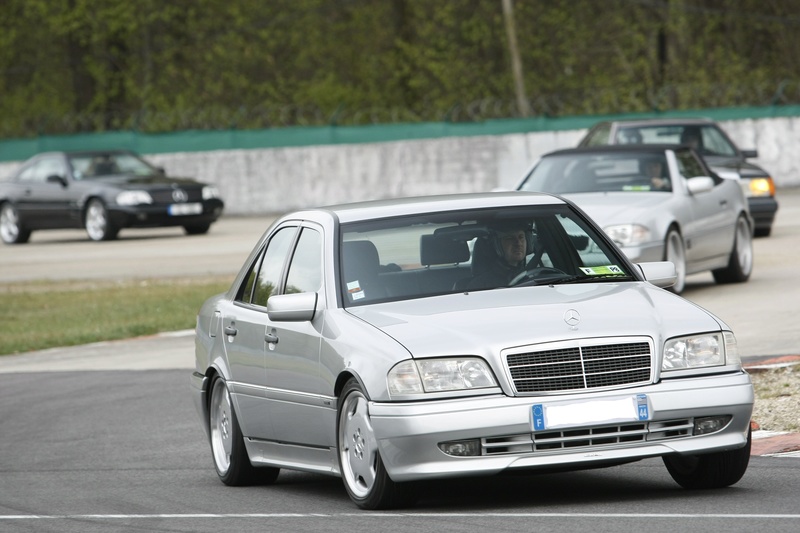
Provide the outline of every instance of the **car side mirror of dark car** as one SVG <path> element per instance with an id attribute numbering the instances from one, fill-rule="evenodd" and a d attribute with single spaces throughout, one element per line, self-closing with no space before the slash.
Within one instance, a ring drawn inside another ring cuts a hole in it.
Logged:
<path id="1" fill-rule="evenodd" d="M 67 187 L 67 181 L 63 176 L 55 175 L 51 175 L 46 178 L 46 182 L 51 183 L 57 183 L 61 185 L 63 187 Z"/>
<path id="2" fill-rule="evenodd" d="M 745 158 L 757 158 L 758 156 L 758 151 L 755 149 L 752 149 L 748 150 L 741 150 L 742 156 Z"/>
<path id="3" fill-rule="evenodd" d="M 166 175 L 166 172 L 164 167 L 156 167 L 157 172 L 162 175 Z"/>

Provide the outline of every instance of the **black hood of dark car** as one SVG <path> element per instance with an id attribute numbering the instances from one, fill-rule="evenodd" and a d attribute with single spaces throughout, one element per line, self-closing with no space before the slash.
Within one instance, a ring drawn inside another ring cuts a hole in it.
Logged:
<path id="1" fill-rule="evenodd" d="M 135 187 L 145 189 L 152 189 L 167 188 L 175 186 L 185 188 L 199 188 L 206 185 L 189 178 L 182 178 L 172 177 L 156 174 L 144 176 L 138 175 L 120 174 L 118 175 L 106 176 L 100 179 L 95 178 L 93 181 L 101 182 L 110 185 L 114 185 L 125 188 Z"/>
<path id="2" fill-rule="evenodd" d="M 756 177 L 769 176 L 769 174 L 762 168 L 741 158 L 735 157 L 712 156 L 706 155 L 703 157 L 711 168 L 716 172 L 725 171 L 729 172 L 732 171 L 736 172 L 743 178 L 751 178 Z"/>

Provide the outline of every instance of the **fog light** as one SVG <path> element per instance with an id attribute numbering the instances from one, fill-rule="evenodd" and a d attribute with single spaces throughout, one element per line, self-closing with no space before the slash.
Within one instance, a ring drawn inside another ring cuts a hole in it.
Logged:
<path id="1" fill-rule="evenodd" d="M 693 435 L 704 435 L 717 432 L 723 429 L 730 421 L 732 417 L 728 415 L 724 416 L 699 418 L 694 420 L 694 426 Z"/>
<path id="2" fill-rule="evenodd" d="M 440 443 L 438 445 L 441 450 L 446 454 L 453 456 L 479 456 L 481 451 L 480 440 L 476 440 L 456 441 Z"/>

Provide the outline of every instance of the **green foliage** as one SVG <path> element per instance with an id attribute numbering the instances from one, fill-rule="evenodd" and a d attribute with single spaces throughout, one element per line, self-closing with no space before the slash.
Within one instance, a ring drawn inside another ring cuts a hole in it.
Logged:
<path id="1" fill-rule="evenodd" d="M 130 129 L 165 131 L 198 128 L 247 128 L 346 121 L 353 123 L 431 120 L 475 120 L 516 115 L 514 84 L 501 0 L 136 0 L 2 0 L 0 8 L 0 137 Z M 615 0 L 513 1 L 514 14 L 527 97 L 536 114 L 588 114 L 724 106 L 770 104 L 782 81 L 797 78 L 800 42 L 800 0 Z M 800 99 L 796 90 L 782 99 Z"/>

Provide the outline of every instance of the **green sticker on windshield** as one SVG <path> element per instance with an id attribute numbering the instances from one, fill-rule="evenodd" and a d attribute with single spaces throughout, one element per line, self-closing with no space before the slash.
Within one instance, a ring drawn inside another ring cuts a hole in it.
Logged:
<path id="1" fill-rule="evenodd" d="M 625 275 L 625 272 L 621 268 L 616 265 L 609 265 L 605 266 L 581 267 L 579 268 L 584 274 L 592 276 L 593 275 Z"/>

